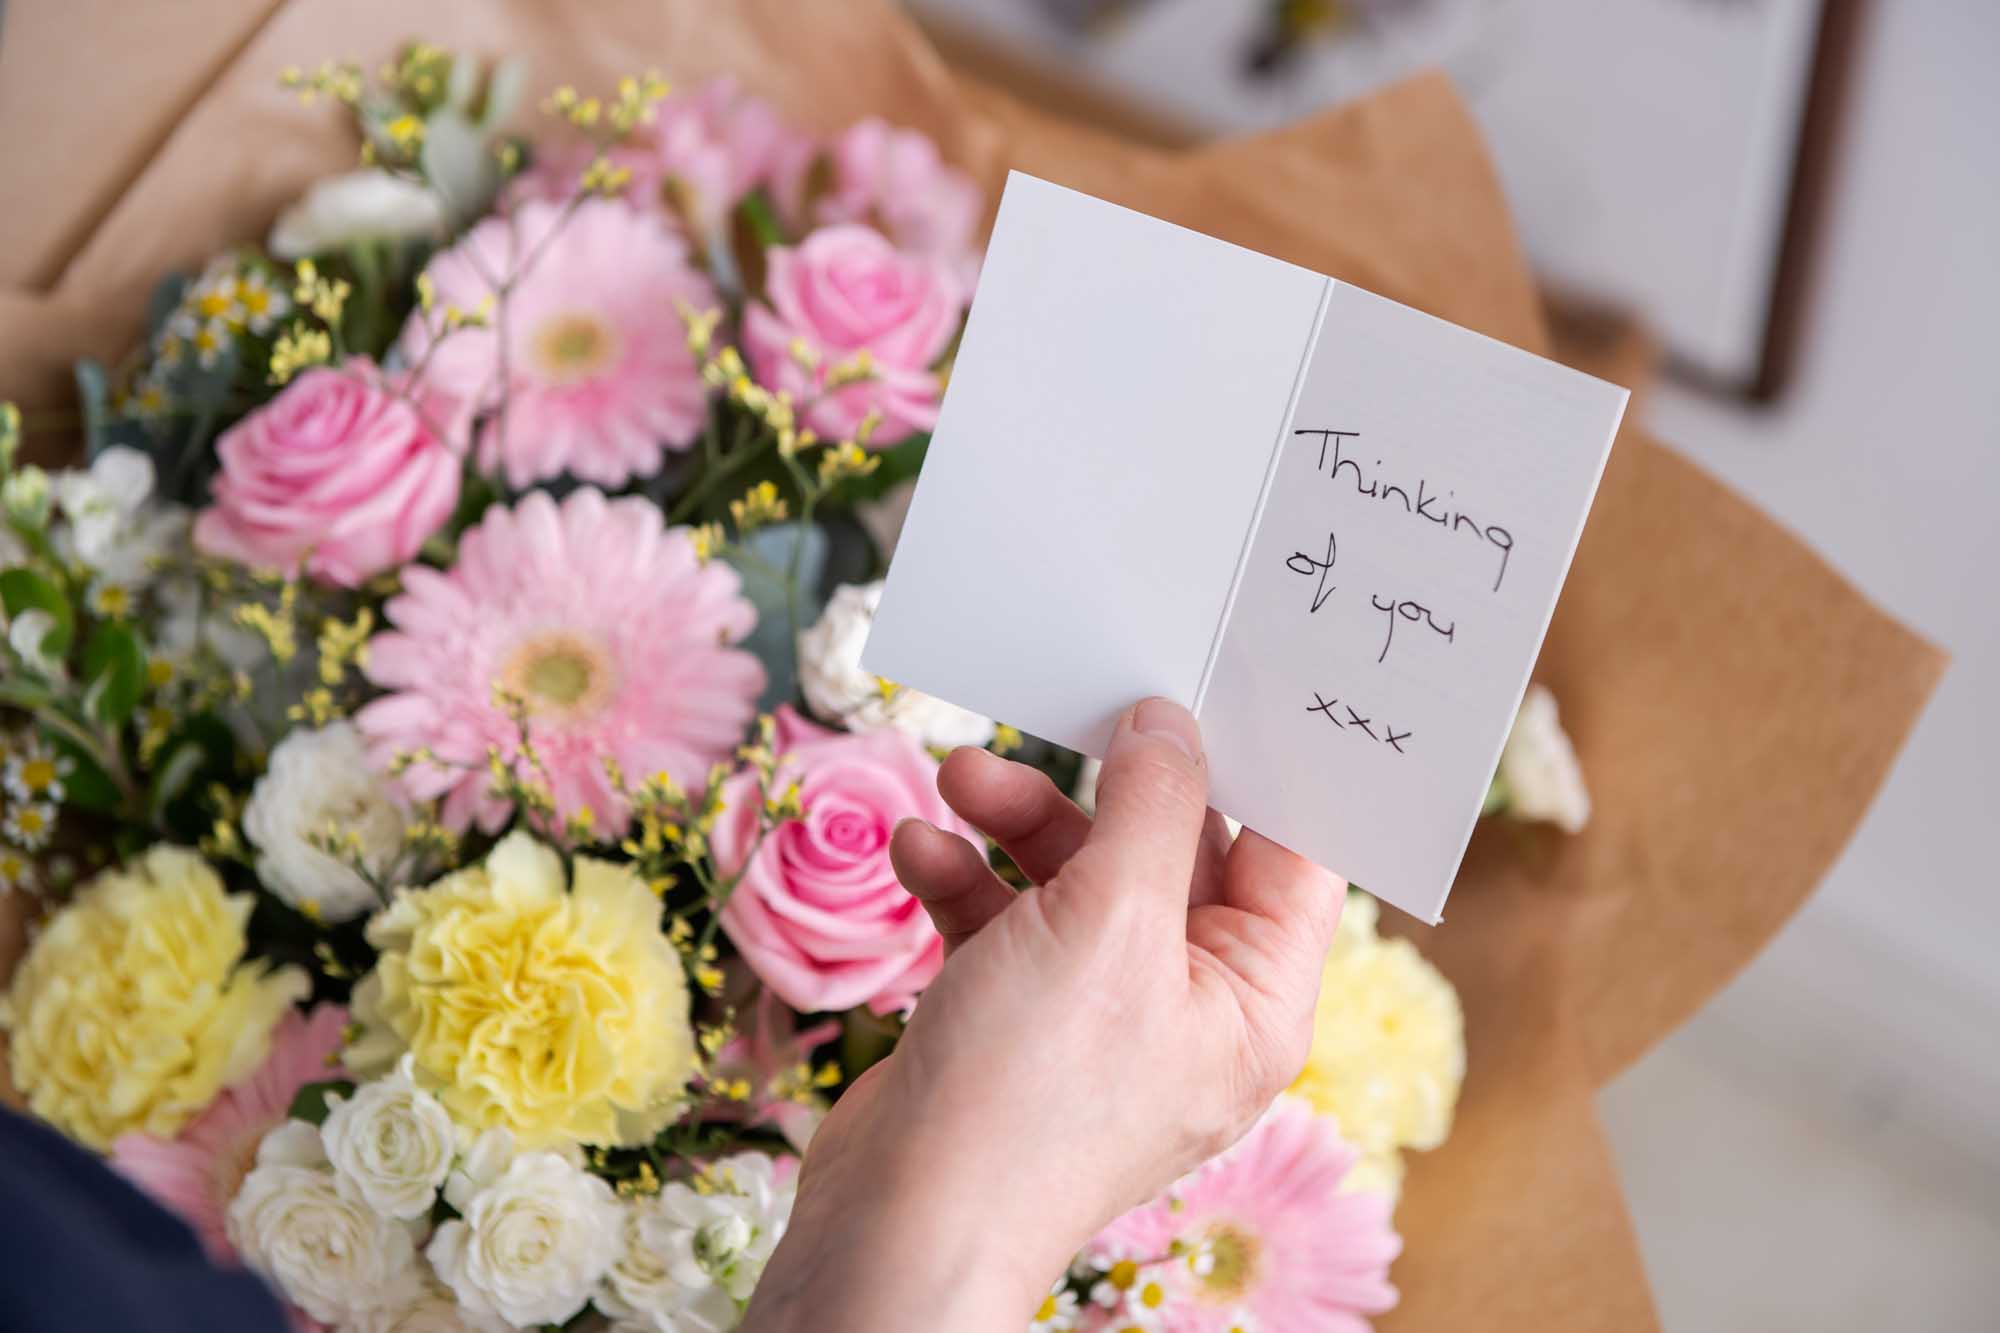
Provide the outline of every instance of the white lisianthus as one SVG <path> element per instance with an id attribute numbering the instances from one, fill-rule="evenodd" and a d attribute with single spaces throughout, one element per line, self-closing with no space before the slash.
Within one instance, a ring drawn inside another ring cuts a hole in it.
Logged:
<path id="1" fill-rule="evenodd" d="M 1580 763 L 1569 739 L 1560 724 L 1556 699 L 1545 687 L 1534 683 L 1527 690 L 1501 756 L 1497 781 L 1504 799 L 1504 811 L 1516 819 L 1551 822 L 1573 835 L 1584 828 L 1590 815 L 1590 801 Z"/>
<path id="2" fill-rule="evenodd" d="M 138 450 L 116 445 L 100 452 L 87 469 L 68 470 L 54 477 L 54 502 L 67 523 L 55 529 L 52 539 L 60 555 L 94 572 L 90 593 L 95 611 L 105 614 L 129 614 L 129 595 L 150 583 L 159 565 L 187 543 L 190 519 L 183 506 L 153 502 L 154 471 L 152 461 Z"/>
<path id="3" fill-rule="evenodd" d="M 268 238 L 268 249 L 277 258 L 293 260 L 330 251 L 353 242 L 378 239 L 396 240 L 441 235 L 446 225 L 446 210 L 437 193 L 425 185 L 402 179 L 381 169 L 364 169 L 317 180 L 307 193 L 279 217 Z"/>
<path id="4" fill-rule="evenodd" d="M 594 1302 L 603 1313 L 628 1322 L 631 1329 L 670 1329 L 677 1333 L 724 1333 L 738 1323 L 739 1306 L 726 1290 L 692 1261 L 657 1251 L 645 1236 L 647 1220 L 660 1213 L 660 1195 L 634 1199 L 625 1208 L 623 1249 L 601 1285 Z"/>
<path id="5" fill-rule="evenodd" d="M 447 1178 L 445 1197 L 462 1216 L 441 1225 L 426 1252 L 437 1275 L 470 1311 L 525 1326 L 565 1323 L 582 1309 L 622 1250 L 624 1214 L 610 1187 L 559 1153 L 540 1151 L 513 1155 L 511 1137 L 501 1130 L 489 1130 L 474 1143 L 458 1169 Z"/>
<path id="6" fill-rule="evenodd" d="M 456 1136 L 451 1118 L 439 1101 L 414 1083 L 413 1057 L 405 1054 L 392 1075 L 363 1085 L 348 1099 L 329 1097 L 329 1111 L 321 1131 L 326 1154 L 336 1170 L 352 1180 L 375 1211 L 394 1218 L 415 1219 L 428 1214 L 456 1156 Z"/>
<path id="7" fill-rule="evenodd" d="M 781 1181 L 774 1159 L 754 1151 L 719 1159 L 702 1171 L 705 1190 L 699 1191 L 682 1182 L 670 1182 L 650 1201 L 638 1224 L 642 1247 L 661 1264 L 667 1276 L 686 1289 L 714 1285 L 738 1302 L 747 1301 L 788 1224 L 796 1190 L 796 1172 L 787 1172 Z"/>
<path id="8" fill-rule="evenodd" d="M 835 590 L 818 621 L 798 636 L 800 687 L 811 710 L 822 719 L 861 733 L 894 726 L 933 747 L 984 746 L 995 732 L 993 720 L 933 697 L 885 682 L 861 669 L 860 655 L 884 585 L 879 581 L 864 585 L 843 585 Z"/>
<path id="9" fill-rule="evenodd" d="M 303 1121 L 288 1121 L 267 1135 L 259 1147 L 256 1166 L 247 1174 L 227 1214 L 228 1239 L 249 1265 L 272 1281 L 290 1302 L 321 1322 L 345 1322 L 374 1310 L 404 1305 L 421 1291 L 422 1281 L 411 1225 L 375 1213 L 354 1183 L 332 1170 L 323 1153 L 319 1131 Z"/>
<path id="10" fill-rule="evenodd" d="M 343 1326 L 343 1333 L 514 1333 L 515 1326 L 495 1316 L 477 1314 L 462 1307 L 449 1291 L 433 1283 L 427 1285 L 419 1296 L 404 1305 L 369 1312 Z"/>
<path id="11" fill-rule="evenodd" d="M 405 820 L 384 779 L 370 767 L 360 734 L 349 722 L 338 721 L 321 728 L 292 730 L 273 750 L 266 773 L 255 784 L 243 818 L 244 831 L 259 852 L 255 868 L 264 886 L 287 904 L 316 911 L 329 921 L 346 921 L 381 905 L 377 892 L 354 866 L 313 845 L 313 839 L 331 833 L 348 838 L 362 865 L 378 878 L 389 875 L 402 851 Z"/>

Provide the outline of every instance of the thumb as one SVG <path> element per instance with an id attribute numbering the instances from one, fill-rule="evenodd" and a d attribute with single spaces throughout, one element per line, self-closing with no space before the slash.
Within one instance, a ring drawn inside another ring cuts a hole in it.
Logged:
<path id="1" fill-rule="evenodd" d="M 1114 883 L 1094 886 L 1094 893 L 1127 892 L 1141 894 L 1176 915 L 1185 913 L 1207 806 L 1208 775 L 1197 721 L 1185 708 L 1165 698 L 1146 699 L 1122 715 L 1107 748 L 1098 784 L 1096 820 L 1080 854 L 1093 877 L 1104 875 Z"/>

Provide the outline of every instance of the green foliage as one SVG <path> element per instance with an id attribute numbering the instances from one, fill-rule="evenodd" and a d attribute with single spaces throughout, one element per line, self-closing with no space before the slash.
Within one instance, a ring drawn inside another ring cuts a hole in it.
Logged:
<path id="1" fill-rule="evenodd" d="M 356 1086 L 351 1080 L 331 1079 L 303 1085 L 295 1096 L 288 1112 L 289 1119 L 306 1121 L 316 1126 L 322 1125 L 329 1114 L 328 1096 L 332 1095 L 344 1098 L 352 1096 Z"/>
<path id="2" fill-rule="evenodd" d="M 30 610 L 43 610 L 50 614 L 55 623 L 41 644 L 44 651 L 57 658 L 66 654 L 74 636 L 75 617 L 68 600 L 54 582 L 32 568 L 17 566 L 0 572 L 0 601 L 10 619 Z"/>
<path id="3" fill-rule="evenodd" d="M 98 626 L 85 646 L 82 658 L 82 671 L 85 682 L 84 711 L 92 721 L 115 727 L 130 718 L 144 690 L 146 669 L 145 653 L 136 636 L 129 628 L 117 623 L 105 623 Z"/>

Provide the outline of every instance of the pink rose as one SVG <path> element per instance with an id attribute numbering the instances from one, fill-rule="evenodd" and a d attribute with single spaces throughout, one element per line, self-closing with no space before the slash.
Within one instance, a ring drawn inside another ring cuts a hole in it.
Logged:
<path id="1" fill-rule="evenodd" d="M 738 772 L 724 788 L 725 811 L 711 834 L 719 871 L 741 876 L 721 915 L 722 927 L 754 971 L 777 996 L 798 1011 L 842 1010 L 865 1004 L 879 1014 L 908 1007 L 935 977 L 942 963 L 942 941 L 921 904 L 902 887 L 890 866 L 889 843 L 893 827 L 911 816 L 983 843 L 978 834 L 946 805 L 936 791 L 937 764 L 917 740 L 892 729 L 859 735 L 825 730 L 779 708 L 780 784 L 798 782 L 805 818 L 775 828 L 753 852 L 761 797 L 754 772 Z"/>
<path id="2" fill-rule="evenodd" d="M 811 204 L 815 223 L 868 222 L 880 228 L 900 249 L 943 260 L 969 288 L 979 263 L 975 237 L 982 210 L 982 193 L 969 175 L 943 161 L 936 144 L 920 131 L 896 128 L 872 117 L 854 124 L 830 144 L 832 191 Z"/>
<path id="3" fill-rule="evenodd" d="M 216 444 L 222 470 L 212 487 L 212 504 L 198 515 L 193 540 L 201 552 L 255 566 L 295 571 L 303 558 L 307 574 L 348 588 L 409 559 L 452 514 L 460 489 L 460 461 L 372 363 L 356 357 L 342 369 L 315 368 L 299 376 L 274 399 L 225 432 Z"/>
<path id="4" fill-rule="evenodd" d="M 903 252 L 870 227 L 846 223 L 817 230 L 796 247 L 770 248 L 764 302 L 751 305 L 744 316 L 743 341 L 755 376 L 765 387 L 790 393 L 806 425 L 828 439 L 851 437 L 871 408 L 882 416 L 870 443 L 881 448 L 935 425 L 940 387 L 935 366 L 959 328 L 968 290 L 941 259 Z M 873 359 L 873 376 L 827 393 L 827 374 L 865 349 Z M 818 360 L 809 372 L 791 353 L 796 340 Z"/>

